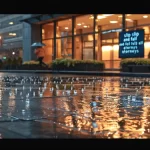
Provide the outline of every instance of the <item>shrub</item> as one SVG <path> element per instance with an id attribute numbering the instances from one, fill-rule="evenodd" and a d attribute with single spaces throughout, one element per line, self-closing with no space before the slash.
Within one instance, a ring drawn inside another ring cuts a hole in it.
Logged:
<path id="1" fill-rule="evenodd" d="M 127 65 L 150 65 L 150 59 L 144 58 L 128 58 L 121 60 L 120 65 L 120 66 Z"/>
<path id="2" fill-rule="evenodd" d="M 52 63 L 52 67 L 57 68 L 58 67 L 60 69 L 66 68 L 73 67 L 73 68 L 77 66 L 77 64 L 85 64 L 87 66 L 89 64 L 100 65 L 104 67 L 104 62 L 100 61 L 92 60 L 80 60 L 65 58 L 57 58 L 59 59 L 55 59 Z"/>
<path id="3" fill-rule="evenodd" d="M 39 61 L 38 61 L 30 60 L 32 61 L 27 61 L 23 62 L 23 65 L 38 65 L 39 63 Z"/>

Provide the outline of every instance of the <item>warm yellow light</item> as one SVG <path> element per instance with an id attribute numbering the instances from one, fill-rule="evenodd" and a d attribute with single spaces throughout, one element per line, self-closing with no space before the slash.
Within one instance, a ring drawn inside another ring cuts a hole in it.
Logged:
<path id="1" fill-rule="evenodd" d="M 121 15 L 119 16 L 117 16 L 121 18 L 123 16 Z"/>
<path id="2" fill-rule="evenodd" d="M 91 15 L 89 18 L 89 19 L 93 19 L 95 17 Z"/>
<path id="3" fill-rule="evenodd" d="M 126 21 L 133 22 L 132 19 L 126 19 Z"/>
<path id="4" fill-rule="evenodd" d="M 89 27 L 85 25 L 82 27 L 86 28 Z"/>
<path id="5" fill-rule="evenodd" d="M 127 16 L 131 16 L 131 14 L 127 14 Z"/>
<path id="6" fill-rule="evenodd" d="M 145 48 L 150 48 L 150 42 L 145 42 L 144 45 Z"/>
<path id="7" fill-rule="evenodd" d="M 114 14 L 103 14 L 103 16 L 112 16 Z"/>
<path id="8" fill-rule="evenodd" d="M 13 23 L 14 22 L 10 22 L 8 23 L 12 25 Z"/>
<path id="9" fill-rule="evenodd" d="M 102 46 L 102 51 L 108 51 L 112 50 L 112 46 Z"/>
<path id="10" fill-rule="evenodd" d="M 46 33 L 45 32 L 44 28 L 43 30 L 42 28 L 42 34 Z"/>
<path id="11" fill-rule="evenodd" d="M 148 18 L 148 16 L 146 15 L 144 15 L 143 18 Z"/>
<path id="12" fill-rule="evenodd" d="M 119 45 L 113 45 L 113 50 L 117 50 L 115 51 L 119 50 Z"/>
<path id="13" fill-rule="evenodd" d="M 100 15 L 99 16 L 98 14 L 97 19 L 102 19 L 106 18 L 106 16 Z"/>
<path id="14" fill-rule="evenodd" d="M 66 27 L 65 27 L 66 30 L 70 28 Z"/>
<path id="15" fill-rule="evenodd" d="M 81 26 L 81 23 L 76 24 L 79 26 Z"/>
<path id="16" fill-rule="evenodd" d="M 110 23 L 118 23 L 118 21 L 110 21 Z"/>

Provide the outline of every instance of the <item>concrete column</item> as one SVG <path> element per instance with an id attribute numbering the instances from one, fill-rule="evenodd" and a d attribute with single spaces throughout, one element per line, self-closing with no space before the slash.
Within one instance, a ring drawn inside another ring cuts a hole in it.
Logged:
<path id="1" fill-rule="evenodd" d="M 31 32 L 31 46 L 32 44 L 32 43 L 37 42 L 42 42 L 42 32 L 41 25 L 36 24 L 32 24 L 31 29 L 32 29 Z M 36 60 L 37 59 L 35 54 L 34 53 L 34 48 L 31 48 L 31 60 Z"/>
<path id="2" fill-rule="evenodd" d="M 23 62 L 26 61 L 32 60 L 31 59 L 31 25 L 25 22 L 23 22 Z"/>
<path id="3" fill-rule="evenodd" d="M 35 60 L 36 58 L 35 54 L 34 53 L 34 48 L 31 47 L 32 43 L 37 42 L 41 42 L 41 26 L 39 25 L 32 24 L 34 25 L 32 25 L 28 23 L 24 22 L 23 23 L 23 62 L 26 61 Z"/>

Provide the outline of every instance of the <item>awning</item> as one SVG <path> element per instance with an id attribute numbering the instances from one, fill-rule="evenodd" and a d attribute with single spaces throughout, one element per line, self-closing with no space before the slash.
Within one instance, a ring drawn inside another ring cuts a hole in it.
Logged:
<path id="1" fill-rule="evenodd" d="M 72 16 L 76 16 L 80 14 L 36 14 L 38 15 L 33 15 L 32 17 L 20 20 L 22 22 L 26 22 L 30 24 L 41 24 L 47 21 L 59 19 L 57 18 L 67 18 Z"/>

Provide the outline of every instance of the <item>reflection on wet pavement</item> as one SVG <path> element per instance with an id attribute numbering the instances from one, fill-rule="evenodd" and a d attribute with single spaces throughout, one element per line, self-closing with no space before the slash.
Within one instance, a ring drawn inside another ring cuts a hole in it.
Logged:
<path id="1" fill-rule="evenodd" d="M 23 74 L 25 75 L 17 74 L 13 75 L 7 74 L 2 74 L 0 77 L 0 138 L 105 138 L 109 139 L 114 138 L 138 138 L 142 139 L 150 137 L 150 87 L 150 78 L 124 77 L 109 77 L 87 76 L 49 75 L 39 75 Z"/>

